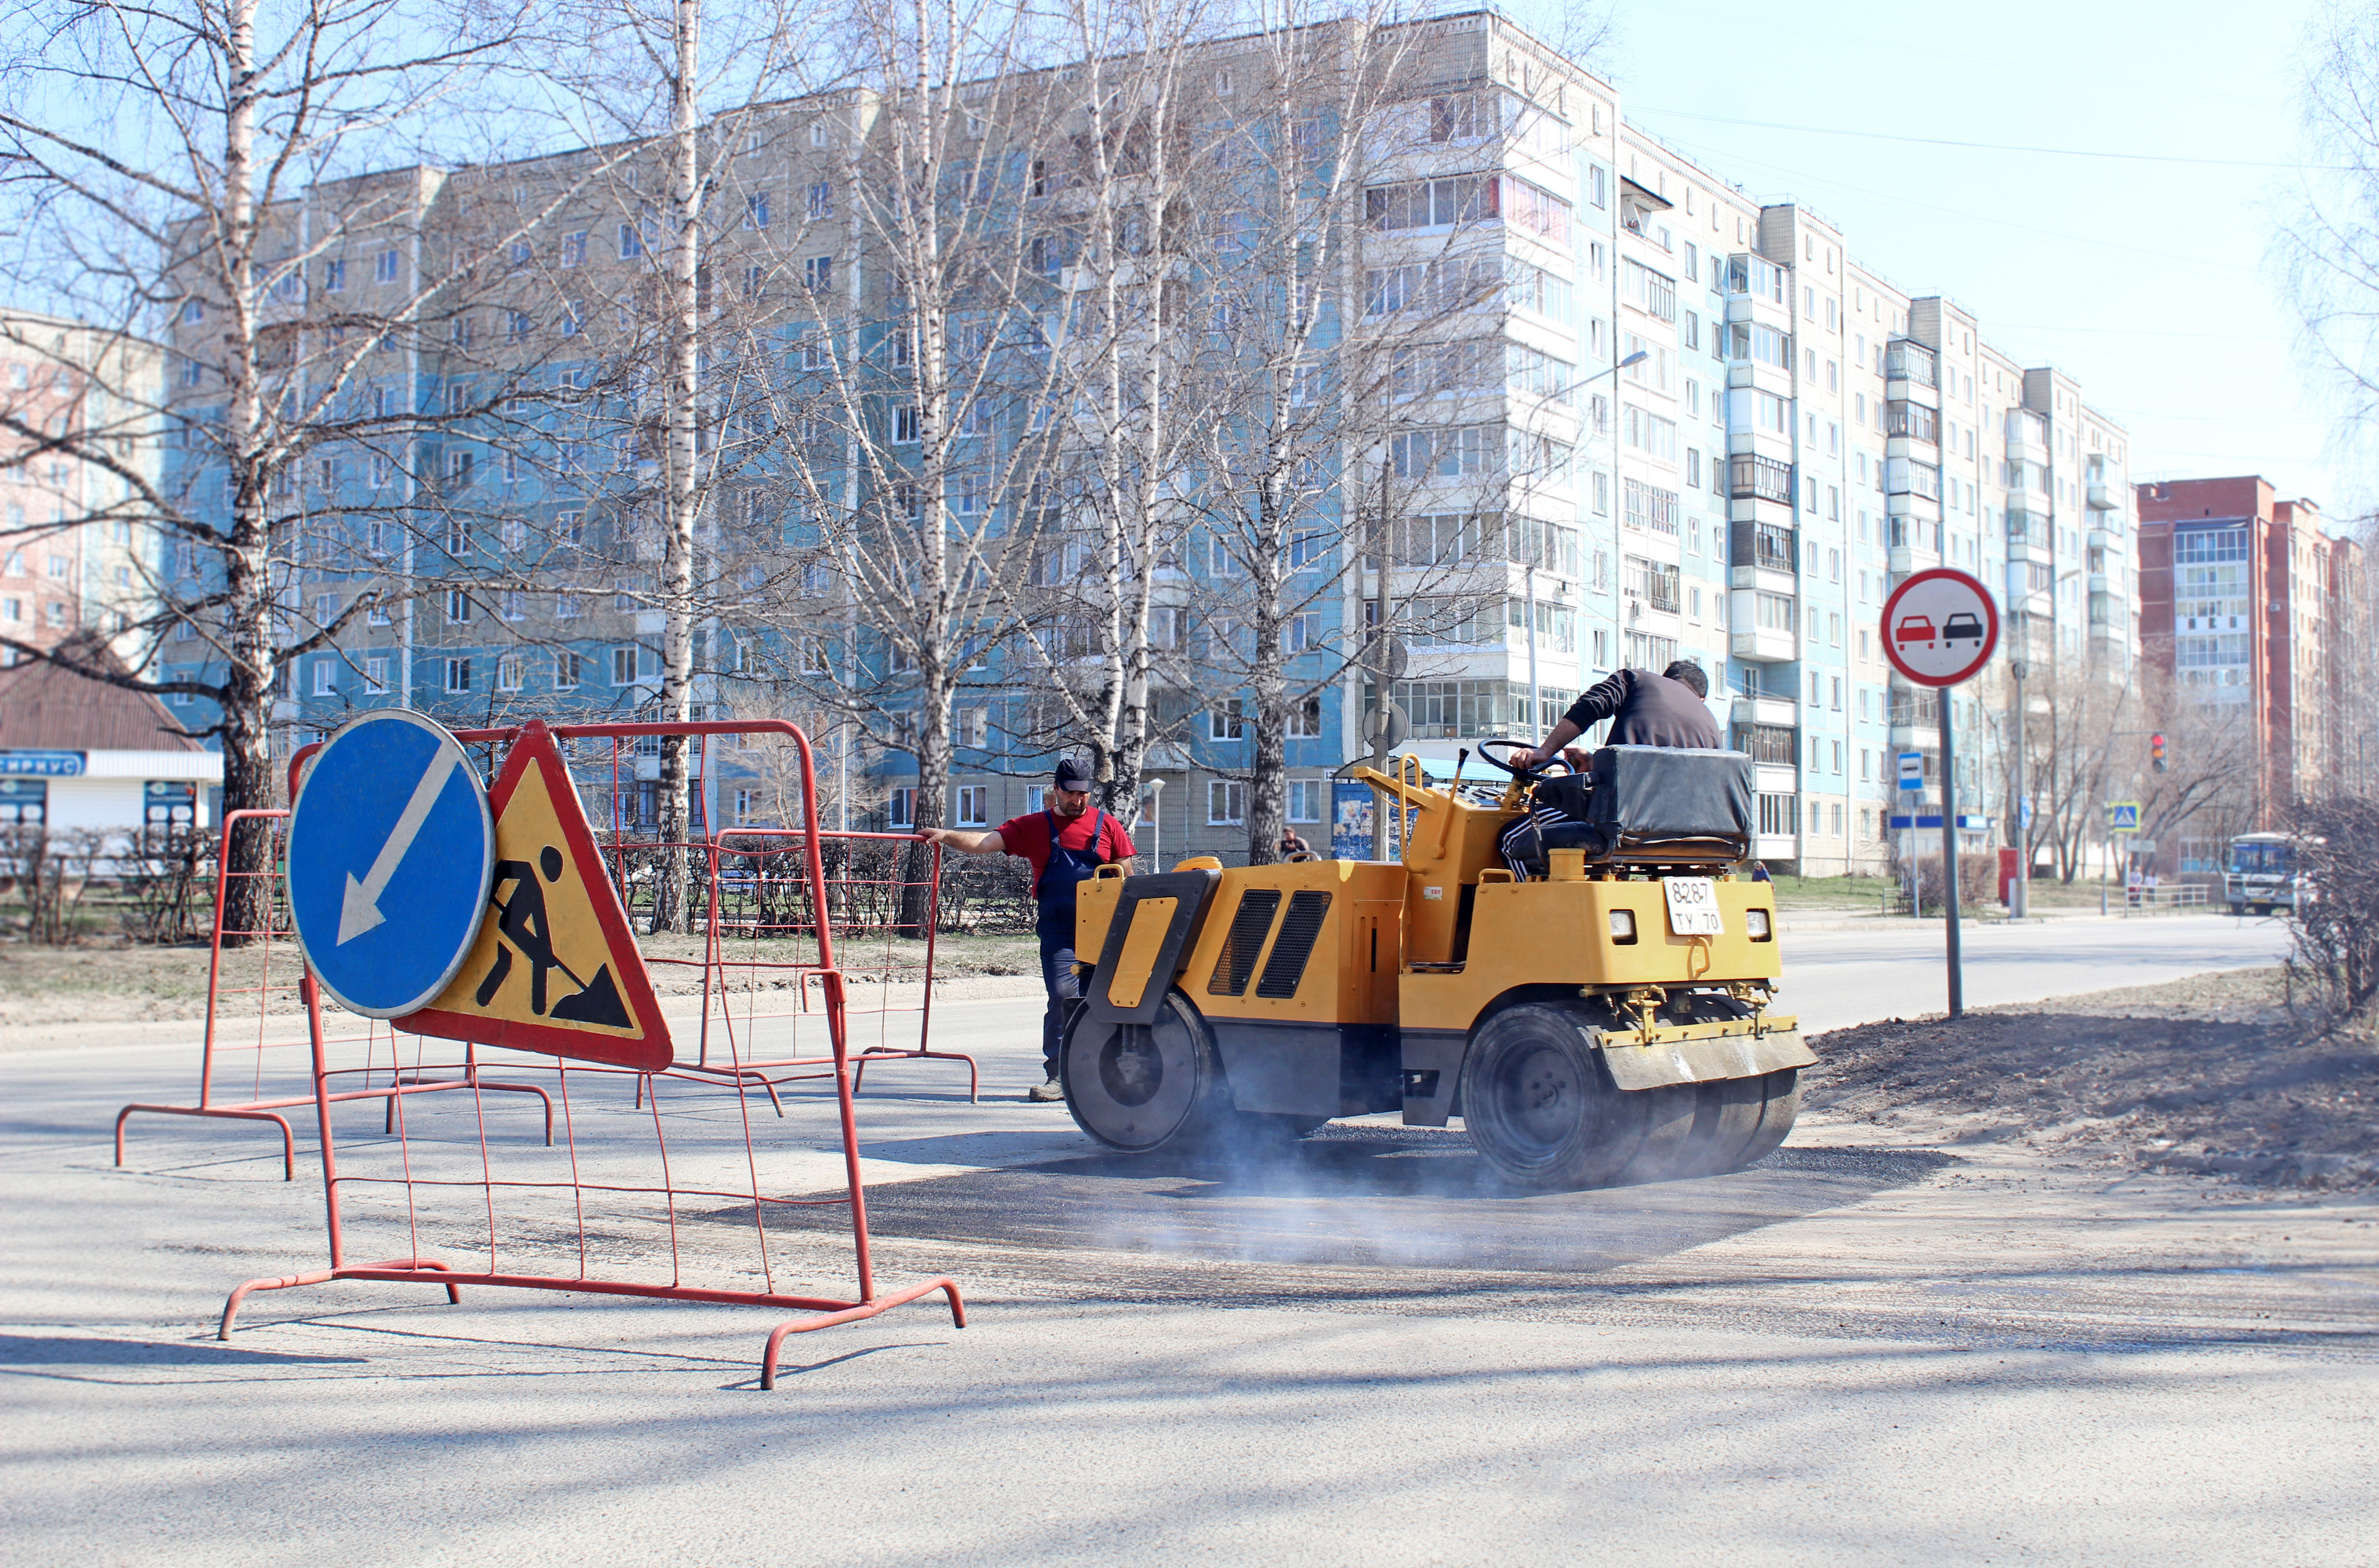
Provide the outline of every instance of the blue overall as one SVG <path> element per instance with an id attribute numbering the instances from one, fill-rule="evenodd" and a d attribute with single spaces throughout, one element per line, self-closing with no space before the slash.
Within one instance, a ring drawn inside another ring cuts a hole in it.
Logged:
<path id="1" fill-rule="evenodd" d="M 1049 811 L 1051 853 L 1032 891 L 1037 905 L 1036 930 L 1039 939 L 1042 971 L 1047 996 L 1044 1025 L 1044 1055 L 1048 1078 L 1057 1079 L 1062 1031 L 1074 1004 L 1080 999 L 1080 983 L 1074 972 L 1077 889 L 1080 883 L 1090 878 L 1102 862 L 1098 851 L 1104 833 L 1104 813 L 1094 806 L 1089 846 L 1079 850 L 1065 849 L 1058 840 L 1066 823 Z"/>

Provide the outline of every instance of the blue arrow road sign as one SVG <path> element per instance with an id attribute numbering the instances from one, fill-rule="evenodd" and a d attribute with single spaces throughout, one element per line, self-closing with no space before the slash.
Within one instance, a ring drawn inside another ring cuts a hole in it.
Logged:
<path id="1" fill-rule="evenodd" d="M 324 990 L 347 1008 L 368 1017 L 396 1017 L 422 1007 L 443 991 L 471 948 L 488 903 L 493 867 L 493 830 L 484 786 L 457 742 L 436 723 L 409 712 L 381 709 L 344 725 L 311 761 L 293 809 L 288 841 L 288 883 L 292 914 L 305 955 Z"/>

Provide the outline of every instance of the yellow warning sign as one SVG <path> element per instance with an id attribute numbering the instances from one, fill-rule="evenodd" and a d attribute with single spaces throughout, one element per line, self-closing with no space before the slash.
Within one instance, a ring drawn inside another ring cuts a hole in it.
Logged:
<path id="1" fill-rule="evenodd" d="M 670 1065 L 670 1046 L 642 957 L 558 749 L 543 724 L 525 726 L 489 797 L 496 856 L 487 918 L 455 980 L 427 1008 L 396 1021 L 418 1032 L 651 1070 Z"/>

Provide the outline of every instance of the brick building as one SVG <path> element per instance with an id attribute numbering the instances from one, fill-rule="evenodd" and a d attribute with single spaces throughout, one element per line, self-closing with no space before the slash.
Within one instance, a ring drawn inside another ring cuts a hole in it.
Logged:
<path id="1" fill-rule="evenodd" d="M 2319 507 L 2310 500 L 2281 501 L 2270 482 L 2256 475 L 2144 484 L 2137 487 L 2141 628 L 2144 658 L 2201 701 L 2239 709 L 2240 721 L 2252 727 L 2261 765 L 2256 808 L 2261 826 L 2288 801 L 2328 788 L 2359 786 L 2367 742 L 2352 719 L 2358 683 L 2355 679 L 2364 629 L 2361 550 L 2355 541 L 2325 532 Z"/>

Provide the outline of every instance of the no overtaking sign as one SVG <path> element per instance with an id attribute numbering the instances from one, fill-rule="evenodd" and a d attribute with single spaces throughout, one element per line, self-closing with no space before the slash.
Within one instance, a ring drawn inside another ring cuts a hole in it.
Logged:
<path id="1" fill-rule="evenodd" d="M 1940 567 L 1913 574 L 1894 590 L 1885 605 L 1882 632 L 1885 653 L 1896 669 L 1913 682 L 1937 688 L 1960 684 L 1979 671 L 1994 653 L 1999 633 L 1999 617 L 1991 597 L 1981 582 L 1964 572 Z"/>

